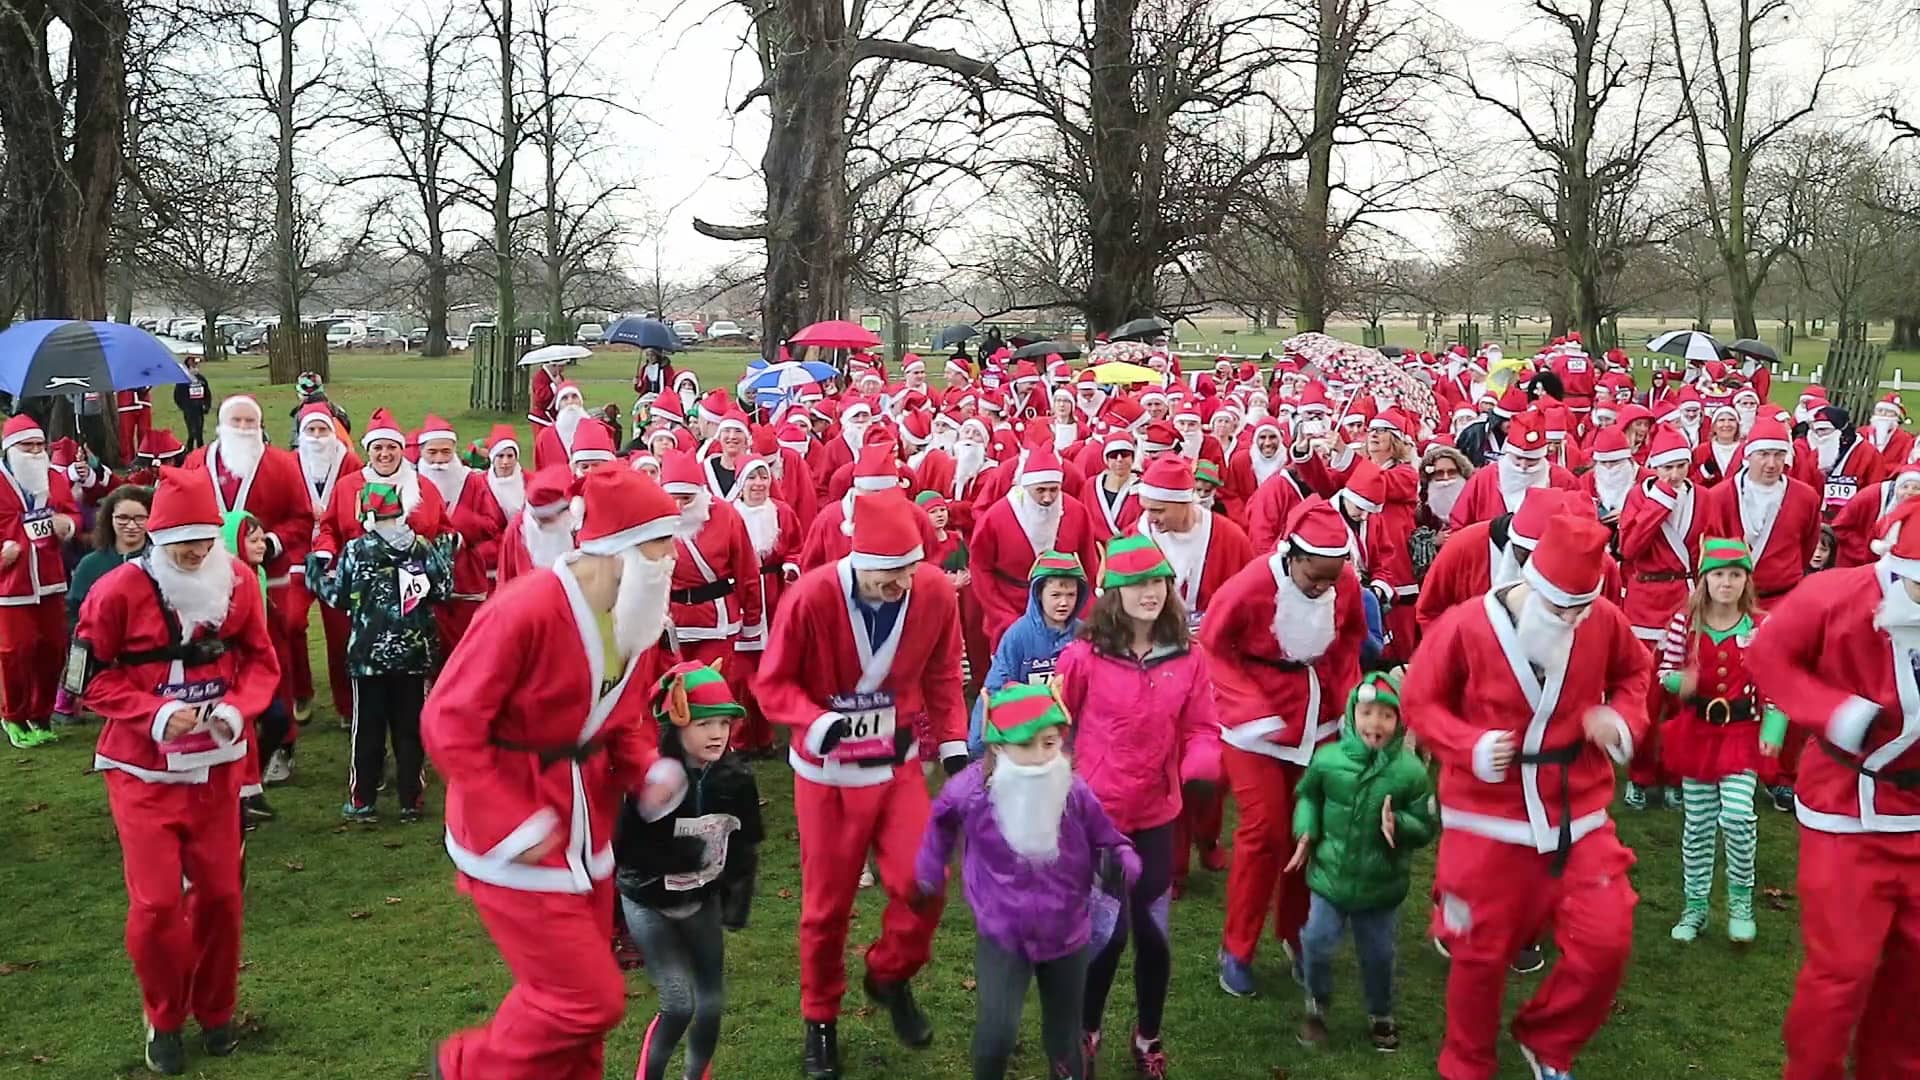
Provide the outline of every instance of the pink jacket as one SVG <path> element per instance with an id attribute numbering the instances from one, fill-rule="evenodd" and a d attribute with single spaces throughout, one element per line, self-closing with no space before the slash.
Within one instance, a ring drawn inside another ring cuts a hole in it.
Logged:
<path id="1" fill-rule="evenodd" d="M 1181 785 L 1187 781 L 1217 782 L 1220 775 L 1219 730 L 1205 658 L 1197 643 L 1185 652 L 1158 651 L 1144 663 L 1095 651 L 1088 640 L 1075 640 L 1058 658 L 1056 672 L 1061 699 L 1074 723 L 1073 748 L 1076 772 L 1083 777 L 1120 831 L 1132 833 L 1166 824 L 1178 816 L 1182 808 Z"/>

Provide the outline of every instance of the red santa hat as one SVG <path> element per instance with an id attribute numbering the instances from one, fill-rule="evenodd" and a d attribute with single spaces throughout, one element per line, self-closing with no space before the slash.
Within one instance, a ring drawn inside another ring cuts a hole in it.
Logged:
<path id="1" fill-rule="evenodd" d="M 702 465 L 691 454 L 677 452 L 667 455 L 661 464 L 660 484 L 669 495 L 694 495 L 705 489 L 705 474 Z"/>
<path id="2" fill-rule="evenodd" d="M 157 460 L 174 457 L 185 453 L 184 448 L 175 435 L 167 428 L 151 429 L 141 438 L 138 449 L 138 456 Z"/>
<path id="3" fill-rule="evenodd" d="M 153 496 L 147 526 L 149 539 L 156 546 L 199 541 L 217 540 L 221 534 L 222 516 L 211 485 L 183 470 L 162 467 L 157 488 Z"/>
<path id="4" fill-rule="evenodd" d="M 1171 503 L 1195 502 L 1193 463 L 1178 455 L 1164 454 L 1149 463 L 1135 491 L 1137 497 Z"/>
<path id="5" fill-rule="evenodd" d="M 1878 556 L 1881 567 L 1905 579 L 1920 581 L 1920 522 L 1920 499 L 1908 499 L 1896 505 L 1878 525 L 1879 536 L 1871 542 L 1871 550 Z"/>
<path id="6" fill-rule="evenodd" d="M 851 566 L 857 570 L 884 570 L 899 569 L 920 561 L 925 557 L 920 535 L 911 504 L 897 488 L 854 500 L 852 522 Z"/>
<path id="7" fill-rule="evenodd" d="M 1386 484 L 1384 475 L 1376 464 L 1369 459 L 1360 458 L 1350 471 L 1345 485 L 1339 494 L 1341 498 L 1353 507 L 1375 515 L 1383 510 L 1386 493 Z"/>
<path id="8" fill-rule="evenodd" d="M 576 382 L 566 381 L 555 386 L 555 402 L 557 407 L 560 399 L 570 394 L 580 399 L 583 409 L 584 407 L 584 394 L 581 388 Z"/>
<path id="9" fill-rule="evenodd" d="M 1182 397 L 1172 411 L 1172 419 L 1177 422 L 1182 421 L 1189 421 L 1198 422 L 1204 419 L 1200 403 L 1197 398 L 1190 398 Z"/>
<path id="10" fill-rule="evenodd" d="M 1564 406 L 1555 405 L 1544 410 L 1546 420 L 1545 433 L 1549 442 L 1557 442 L 1564 441 L 1568 434 L 1571 414 Z"/>
<path id="11" fill-rule="evenodd" d="M 1286 535 L 1291 553 L 1337 558 L 1350 556 L 1350 533 L 1345 519 L 1325 500 L 1316 495 L 1308 498 L 1296 505 L 1286 521 Z"/>
<path id="12" fill-rule="evenodd" d="M 1328 401 L 1326 388 L 1323 383 L 1317 381 L 1306 384 L 1295 403 L 1297 411 L 1302 414 L 1314 412 L 1331 412 L 1331 407 Z"/>
<path id="13" fill-rule="evenodd" d="M 457 435 L 453 427 L 448 421 L 433 414 L 428 414 L 424 419 L 418 438 L 419 444 L 424 447 L 428 442 L 439 441 L 457 442 Z"/>
<path id="14" fill-rule="evenodd" d="M 487 453 L 490 459 L 496 457 L 509 450 L 518 453 L 519 447 L 513 426 L 506 424 L 497 424 L 490 431 L 486 441 Z"/>
<path id="15" fill-rule="evenodd" d="M 569 463 L 591 462 L 595 463 L 612 461 L 616 454 L 612 436 L 604 424 L 590 420 L 581 423 L 576 432 L 569 456 Z"/>
<path id="16" fill-rule="evenodd" d="M 925 374 L 926 366 L 922 358 L 912 353 L 905 353 L 902 358 L 902 374 Z"/>
<path id="17" fill-rule="evenodd" d="M 948 357 L 944 365 L 943 371 L 948 376 L 957 376 L 968 382 L 974 378 L 974 370 L 971 362 L 964 358 L 956 355 Z"/>
<path id="18" fill-rule="evenodd" d="M 1376 406 L 1371 396 L 1364 394 L 1356 394 L 1350 401 L 1340 422 L 1341 426 L 1358 425 L 1364 427 L 1369 426 L 1376 412 Z"/>
<path id="19" fill-rule="evenodd" d="M 736 408 L 729 403 L 727 410 L 718 416 L 718 420 L 712 421 L 716 424 L 715 435 L 730 429 L 738 431 L 751 439 L 751 426 L 746 416 Z M 703 404 L 703 417 L 705 414 L 705 409 Z"/>
<path id="20" fill-rule="evenodd" d="M 1545 458 L 1547 451 L 1546 422 L 1544 416 L 1535 410 L 1526 410 L 1513 417 L 1509 422 L 1503 452 L 1526 458 Z"/>
<path id="21" fill-rule="evenodd" d="M 1154 453 L 1168 450 L 1182 440 L 1177 429 L 1168 421 L 1162 420 L 1149 423 L 1142 433 L 1142 441 L 1147 452 Z"/>
<path id="22" fill-rule="evenodd" d="M 1791 452 L 1792 442 L 1786 427 L 1775 417 L 1763 416 L 1756 419 L 1745 443 L 1743 453 L 1749 455 L 1764 451 L 1774 451 Z"/>
<path id="23" fill-rule="evenodd" d="M 1682 433 L 1671 426 L 1663 426 L 1656 430 L 1651 440 L 1646 465 L 1651 468 L 1658 468 L 1667 465 L 1690 462 L 1692 455 L 1691 447 Z"/>
<path id="24" fill-rule="evenodd" d="M 653 479 L 633 469 L 596 469 L 589 472 L 580 483 L 580 496 L 583 509 L 577 537 L 578 548 L 586 554 L 598 556 L 614 555 L 645 542 L 672 537 L 679 520 L 679 505 Z M 536 493 L 530 489 L 527 501 L 532 505 Z"/>
<path id="25" fill-rule="evenodd" d="M 1389 432 L 1404 440 L 1411 441 L 1414 424 L 1412 418 L 1398 409 L 1390 407 L 1378 413 L 1368 424 L 1369 430 L 1381 430 Z"/>
<path id="26" fill-rule="evenodd" d="M 312 402 L 301 407 L 298 411 L 296 421 L 296 430 L 302 430 L 310 423 L 317 420 L 324 423 L 330 432 L 334 429 L 335 418 L 328 404 L 321 402 Z"/>
<path id="27" fill-rule="evenodd" d="M 1508 387 L 1497 399 L 1492 410 L 1495 414 L 1502 417 L 1513 417 L 1523 414 L 1528 410 L 1529 402 L 1525 392 L 1516 382 Z"/>
<path id="28" fill-rule="evenodd" d="M 1163 389 L 1155 388 L 1149 388 L 1140 393 L 1138 399 L 1140 404 L 1144 407 L 1155 402 L 1163 404 L 1168 404 L 1168 395 Z"/>
<path id="29" fill-rule="evenodd" d="M 1543 536 L 1552 517 L 1568 512 L 1567 494 L 1560 489 L 1548 488 L 1531 488 L 1524 492 L 1520 506 L 1513 514 L 1509 526 L 1509 542 L 1525 550 L 1532 551 Z"/>
<path id="30" fill-rule="evenodd" d="M 924 446 L 932 439 L 932 418 L 925 412 L 908 413 L 902 420 L 900 426 L 902 439 L 910 446 L 916 448 Z"/>
<path id="31" fill-rule="evenodd" d="M 862 492 L 882 492 L 899 487 L 899 478 L 895 460 L 895 445 L 890 439 L 867 443 L 861 449 L 852 474 L 852 488 Z"/>
<path id="32" fill-rule="evenodd" d="M 374 410 L 370 419 L 368 428 L 361 437 L 362 446 L 369 449 L 374 442 L 383 440 L 391 441 L 403 446 L 407 443 L 405 434 L 388 409 L 381 407 Z"/>
<path id="33" fill-rule="evenodd" d="M 1614 425 L 1598 429 L 1595 434 L 1590 456 L 1594 462 L 1611 462 L 1629 459 L 1633 455 L 1624 434 L 1618 426 Z"/>
<path id="34" fill-rule="evenodd" d="M 1890 391 L 1875 403 L 1874 412 L 1882 406 L 1886 406 L 1890 408 L 1898 419 L 1903 422 L 1907 419 L 1907 414 L 1903 403 L 1898 393 Z"/>
<path id="35" fill-rule="evenodd" d="M 698 410 L 701 419 L 712 424 L 719 424 L 733 407 L 732 401 L 726 389 L 716 388 L 699 399 Z"/>
<path id="36" fill-rule="evenodd" d="M 1064 483 L 1064 474 L 1059 457 L 1050 444 L 1026 450 L 1025 461 L 1018 479 L 1019 485 L 1025 487 L 1051 483 L 1055 484 Z"/>
<path id="37" fill-rule="evenodd" d="M 1546 600 L 1561 608 L 1582 606 L 1592 603 L 1604 591 L 1605 551 L 1611 531 L 1592 518 L 1563 512 L 1546 522 L 1543 535 L 1523 571 L 1524 581 Z"/>
<path id="38" fill-rule="evenodd" d="M 35 440 L 45 441 L 46 436 L 40 425 L 32 416 L 22 413 L 8 419 L 0 436 L 0 451 L 8 450 L 22 442 Z"/>
<path id="39" fill-rule="evenodd" d="M 1102 455 L 1103 459 L 1118 453 L 1134 454 L 1136 450 L 1135 440 L 1132 435 L 1124 429 L 1116 429 L 1106 434 L 1102 441 Z"/>
<path id="40" fill-rule="evenodd" d="M 663 394 L 656 397 L 649 405 L 649 419 L 669 421 L 681 426 L 686 424 L 686 414 L 682 403 L 676 394 Z"/>

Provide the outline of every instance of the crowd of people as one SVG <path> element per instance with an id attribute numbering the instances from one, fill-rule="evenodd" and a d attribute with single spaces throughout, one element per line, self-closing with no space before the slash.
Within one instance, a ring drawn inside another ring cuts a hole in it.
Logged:
<path id="1" fill-rule="evenodd" d="M 343 819 L 377 821 L 390 750 L 399 820 L 429 817 L 427 762 L 445 789 L 446 852 L 516 982 L 492 1019 L 435 1047 L 432 1074 L 450 1079 L 599 1076 L 627 995 L 610 933 L 638 945 L 660 997 L 637 1063 L 641 1079 L 710 1076 L 725 1007 L 725 931 L 748 923 L 763 832 L 753 763 L 785 751 L 799 836 L 801 1065 L 812 1080 L 842 1076 L 838 1031 L 854 897 L 868 883 L 888 897 L 861 986 L 909 1047 L 934 1038 L 912 989 L 940 923 L 954 863 L 976 929 L 973 1076 L 1007 1076 L 1028 985 L 1037 984 L 1050 1075 L 1091 1078 L 1107 1035 L 1109 990 L 1131 945 L 1134 1009 L 1114 1030 L 1140 1076 L 1170 1076 L 1171 905 L 1196 871 L 1227 873 L 1218 990 L 1256 995 L 1255 950 L 1271 932 L 1304 995 L 1303 1046 L 1331 1040 L 1332 957 L 1352 930 L 1371 1047 L 1398 1050 L 1394 944 L 1415 850 L 1437 843 L 1436 877 L 1418 912 L 1450 966 L 1438 1075 L 1493 1078 L 1508 974 L 1552 966 L 1507 1028 L 1537 1080 L 1563 1080 L 1610 1013 L 1630 955 L 1636 895 L 1611 807 L 1680 811 L 1679 942 L 1709 934 L 1718 847 L 1726 848 L 1725 937 L 1753 943 L 1757 804 L 1796 815 L 1804 962 L 1785 1026 L 1786 1080 L 1920 1076 L 1920 1039 L 1894 1015 L 1920 971 L 1920 526 L 1920 470 L 1896 395 L 1859 426 L 1815 387 L 1778 409 L 1763 365 L 1704 362 L 1636 384 L 1624 353 L 1589 354 L 1576 338 L 1554 341 L 1520 369 L 1462 348 L 1399 359 L 1436 407 L 1328 377 L 1309 357 L 1220 361 L 1199 372 L 1156 350 L 1153 381 L 1116 387 L 1056 356 L 1039 365 L 996 352 L 898 364 L 857 355 L 846 376 L 764 409 L 649 357 L 632 419 L 591 412 L 564 364 L 535 370 L 530 420 L 465 444 L 435 415 L 409 431 L 382 407 L 361 428 L 304 376 L 290 447 L 272 446 L 255 396 L 220 399 L 214 436 L 191 454 L 165 429 L 134 432 L 140 457 L 118 473 L 19 414 L 0 435 L 0 718 L 13 745 L 33 749 L 89 717 L 126 868 L 128 951 L 141 988 L 151 1069 L 182 1073 L 188 1017 L 214 1056 L 233 1052 L 243 830 L 273 816 L 264 788 L 286 776 L 322 683 L 352 732 Z M 316 606 L 326 671 L 307 661 Z"/>

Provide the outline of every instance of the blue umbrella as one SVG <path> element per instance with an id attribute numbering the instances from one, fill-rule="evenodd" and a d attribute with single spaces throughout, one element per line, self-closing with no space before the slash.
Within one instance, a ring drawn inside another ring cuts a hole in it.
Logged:
<path id="1" fill-rule="evenodd" d="M 620 320 L 607 330 L 604 340 L 608 343 L 623 344 L 672 352 L 679 351 L 684 347 L 670 327 L 656 319 L 629 317 Z"/>
<path id="2" fill-rule="evenodd" d="M 766 366 L 751 374 L 742 384 L 742 389 L 751 391 L 774 390 L 786 390 L 813 383 L 824 383 L 838 376 L 839 372 L 833 365 L 814 361 L 787 361 Z"/>
<path id="3" fill-rule="evenodd" d="M 38 320 L 16 324 L 0 333 L 0 388 L 19 398 L 109 393 L 115 390 L 190 382 L 190 377 L 170 349 L 148 332 L 126 324 L 98 321 Z"/>

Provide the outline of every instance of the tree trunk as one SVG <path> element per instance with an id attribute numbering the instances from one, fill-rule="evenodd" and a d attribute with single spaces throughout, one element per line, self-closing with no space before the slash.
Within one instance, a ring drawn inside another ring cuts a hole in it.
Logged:
<path id="1" fill-rule="evenodd" d="M 515 107 L 515 65 L 513 31 L 513 0 L 500 0 L 498 19 L 494 28 L 499 61 L 501 154 L 494 178 L 493 233 L 497 302 L 495 335 L 500 344 L 495 362 L 512 366 L 517 360 L 511 354 L 517 326 L 512 239 L 512 206 L 514 158 L 520 139 L 519 125 Z"/>
<path id="2" fill-rule="evenodd" d="M 1318 17 L 1313 122 L 1305 146 L 1307 169 L 1300 237 L 1299 296 L 1296 325 L 1301 332 L 1325 332 L 1329 306 L 1329 279 L 1334 252 L 1329 220 L 1333 150 L 1349 56 L 1347 29 L 1343 16 L 1347 5 L 1339 0 L 1318 0 Z"/>
<path id="3" fill-rule="evenodd" d="M 1084 305 L 1089 333 L 1110 330 L 1132 318 L 1155 313 L 1154 277 L 1159 261 L 1153 237 L 1142 232 L 1157 217 L 1142 173 L 1164 159 L 1164 141 L 1147 144 L 1151 124 L 1135 102 L 1133 43 L 1138 0 L 1094 0 L 1089 65 L 1090 196 L 1088 202 L 1091 268 Z"/>
<path id="4" fill-rule="evenodd" d="M 300 269 L 303 256 L 298 249 L 294 199 L 294 105 L 295 23 L 289 0 L 277 0 L 279 61 L 275 103 L 276 137 L 274 250 L 275 254 L 274 294 L 280 326 L 296 330 L 301 322 Z"/>
<path id="5" fill-rule="evenodd" d="M 424 355 L 430 357 L 446 356 L 448 352 L 448 270 L 443 251 L 437 250 L 440 245 L 439 236 L 430 236 L 430 262 L 427 272 L 427 338 L 424 348 Z"/>

